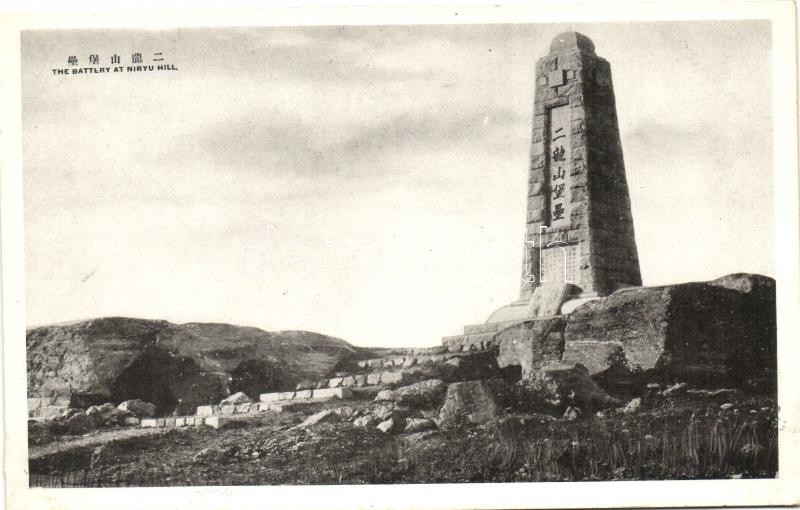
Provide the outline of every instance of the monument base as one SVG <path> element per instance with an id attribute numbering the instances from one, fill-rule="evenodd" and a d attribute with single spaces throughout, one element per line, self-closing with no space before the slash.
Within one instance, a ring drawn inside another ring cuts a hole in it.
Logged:
<path id="1" fill-rule="evenodd" d="M 489 342 L 497 332 L 525 321 L 536 319 L 543 319 L 570 314 L 583 304 L 599 299 L 606 296 L 593 291 L 581 293 L 578 287 L 568 284 L 562 287 L 537 287 L 532 297 L 528 299 L 521 299 L 499 308 L 490 314 L 485 323 L 465 326 L 463 334 L 443 337 L 442 344 L 457 350 L 457 346 L 463 346 L 462 350 L 481 350 L 488 348 Z M 533 306 L 533 302 L 542 296 L 541 300 L 552 300 L 547 307 Z M 620 285 L 615 291 L 625 291 L 640 288 L 636 286 Z M 549 309 L 544 313 L 539 313 L 544 309 Z"/>

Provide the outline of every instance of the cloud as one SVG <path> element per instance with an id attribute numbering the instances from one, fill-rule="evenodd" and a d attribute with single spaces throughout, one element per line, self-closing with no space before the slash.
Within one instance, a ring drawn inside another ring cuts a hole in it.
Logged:
<path id="1" fill-rule="evenodd" d="M 197 132 L 198 145 L 208 159 L 218 166 L 286 176 L 294 174 L 304 175 L 336 172 L 345 176 L 357 167 L 356 163 L 365 159 L 388 158 L 404 149 L 415 148 L 423 153 L 437 151 L 464 144 L 473 145 L 489 152 L 502 148 L 503 135 L 509 130 L 525 125 L 527 119 L 518 112 L 502 109 L 473 109 L 456 111 L 409 111 L 352 125 L 335 133 L 306 119 L 278 116 L 246 115 L 224 121 L 214 126 L 205 126 Z M 381 168 L 372 168 L 369 175 L 379 175 L 383 173 Z"/>

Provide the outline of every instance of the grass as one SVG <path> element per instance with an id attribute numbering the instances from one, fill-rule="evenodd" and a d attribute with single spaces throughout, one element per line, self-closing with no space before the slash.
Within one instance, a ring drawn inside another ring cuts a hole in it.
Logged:
<path id="1" fill-rule="evenodd" d="M 649 403 L 633 414 L 616 413 L 605 417 L 589 416 L 571 422 L 538 415 L 511 416 L 486 425 L 407 436 L 389 436 L 374 429 L 359 428 L 343 423 L 325 424 L 305 429 L 290 429 L 304 417 L 300 414 L 272 415 L 228 430 L 176 429 L 152 436 L 121 439 L 89 452 L 61 451 L 51 459 L 40 459 L 30 467 L 39 476 L 31 481 L 33 485 L 126 486 L 322 484 L 563 481 L 594 480 L 637 480 L 775 477 L 777 473 L 777 415 L 773 399 L 765 397 L 727 397 L 735 405 L 722 411 L 719 401 L 696 396 Z M 64 463 L 55 460 L 68 455 L 80 459 L 95 458 L 89 469 L 64 476 Z M 207 446 L 224 453 L 224 460 L 217 462 L 197 462 L 193 457 Z"/>

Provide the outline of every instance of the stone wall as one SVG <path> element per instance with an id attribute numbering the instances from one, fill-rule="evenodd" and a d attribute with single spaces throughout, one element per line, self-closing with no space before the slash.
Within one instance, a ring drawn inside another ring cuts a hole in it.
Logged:
<path id="1" fill-rule="evenodd" d="M 61 395 L 50 395 L 46 396 L 29 397 L 27 400 L 29 418 L 48 418 L 60 415 L 68 409 L 71 404 L 71 400 L 69 396 Z"/>

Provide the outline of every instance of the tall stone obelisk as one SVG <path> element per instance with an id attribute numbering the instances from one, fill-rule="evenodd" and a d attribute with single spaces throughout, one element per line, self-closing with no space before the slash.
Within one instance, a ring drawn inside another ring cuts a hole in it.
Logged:
<path id="1" fill-rule="evenodd" d="M 623 286 L 641 286 L 641 278 L 610 69 L 608 61 L 596 55 L 593 42 L 587 37 L 575 32 L 564 32 L 552 41 L 549 54 L 537 61 L 531 158 L 529 177 L 526 235 L 520 301 L 529 301 L 536 287 L 571 283 L 579 288 L 582 296 L 606 295 Z"/>

